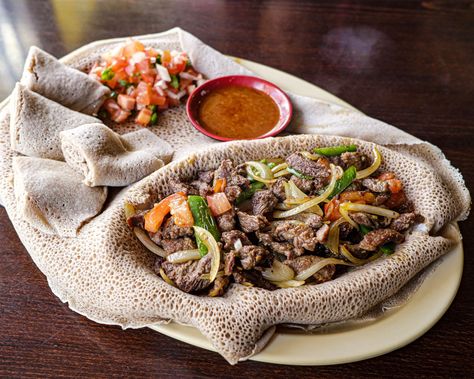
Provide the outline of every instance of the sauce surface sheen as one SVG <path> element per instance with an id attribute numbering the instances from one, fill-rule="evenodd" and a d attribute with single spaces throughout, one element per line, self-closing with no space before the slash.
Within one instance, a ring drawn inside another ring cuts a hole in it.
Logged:
<path id="1" fill-rule="evenodd" d="M 198 119 L 203 128 L 214 134 L 222 137 L 238 139 L 246 139 L 255 138 L 263 135 L 272 130 L 279 120 L 280 113 L 277 105 L 271 97 L 263 92 L 252 88 L 234 85 L 215 89 L 204 96 L 199 106 Z"/>

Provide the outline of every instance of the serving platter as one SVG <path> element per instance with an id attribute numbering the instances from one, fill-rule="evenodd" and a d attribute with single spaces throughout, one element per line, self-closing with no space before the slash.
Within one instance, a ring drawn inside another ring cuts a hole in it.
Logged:
<path id="1" fill-rule="evenodd" d="M 388 312 L 382 317 L 373 322 L 348 327 L 328 328 L 304 333 L 287 329 L 278 329 L 263 351 L 250 358 L 252 360 L 271 363 L 293 365 L 325 365 L 346 363 L 366 359 L 387 353 L 407 345 L 425 333 L 439 320 L 449 307 L 457 292 L 462 275 L 463 263 L 463 252 L 462 243 L 459 243 L 446 254 L 434 272 L 428 276 L 404 306 Z M 326 91 L 310 83 L 291 75 L 264 65 L 238 58 L 233 58 L 239 63 L 282 88 L 291 92 L 355 110 L 352 106 Z M 192 345 L 213 351 L 215 350 L 204 336 L 195 328 L 179 324 L 173 323 L 151 325 L 150 328 L 163 334 Z M 457 229 L 457 224 L 449 227 Z"/>

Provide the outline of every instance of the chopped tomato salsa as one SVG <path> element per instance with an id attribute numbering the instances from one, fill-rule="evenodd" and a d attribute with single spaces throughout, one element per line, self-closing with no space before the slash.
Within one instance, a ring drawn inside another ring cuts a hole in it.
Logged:
<path id="1" fill-rule="evenodd" d="M 174 106 L 179 106 L 186 96 L 192 93 L 196 87 L 204 82 L 203 75 L 194 70 L 186 52 L 155 49 L 151 47 L 147 47 L 139 41 L 130 39 L 127 43 L 119 46 L 103 55 L 101 61 L 90 70 L 89 75 L 109 87 L 112 91 L 110 97 L 102 106 L 99 116 L 108 117 L 113 121 L 119 123 L 126 121 L 131 115 L 139 125 L 147 126 L 156 123 L 158 119 L 158 112 Z"/>

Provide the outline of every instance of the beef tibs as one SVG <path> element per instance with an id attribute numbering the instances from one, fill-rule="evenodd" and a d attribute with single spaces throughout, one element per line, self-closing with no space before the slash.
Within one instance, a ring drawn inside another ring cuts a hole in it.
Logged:
<path id="1" fill-rule="evenodd" d="M 155 243 L 158 248 L 150 247 L 157 254 L 155 270 L 163 279 L 184 291 L 203 296 L 223 296 L 229 287 L 239 285 L 270 290 L 301 285 L 313 285 L 325 282 L 344 274 L 346 270 L 335 269 L 337 265 L 359 265 L 395 252 L 395 244 L 403 243 L 405 235 L 415 223 L 422 221 L 405 192 L 403 184 L 393 172 L 383 172 L 377 166 L 383 157 L 372 158 L 358 151 L 355 145 L 334 147 L 322 147 L 309 151 L 293 151 L 286 156 L 261 158 L 236 165 L 231 159 L 225 159 L 216 167 L 199 172 L 185 180 L 171 178 L 168 183 L 171 192 L 157 199 L 153 208 L 130 215 L 131 205 L 125 207 L 128 225 L 136 232 L 140 227 L 151 240 L 145 244 Z M 372 176 L 360 171 L 370 166 L 374 167 Z M 331 172 L 337 173 L 337 178 L 331 178 Z M 328 185 L 335 185 L 328 191 Z M 143 233 L 137 235 L 143 240 Z"/>

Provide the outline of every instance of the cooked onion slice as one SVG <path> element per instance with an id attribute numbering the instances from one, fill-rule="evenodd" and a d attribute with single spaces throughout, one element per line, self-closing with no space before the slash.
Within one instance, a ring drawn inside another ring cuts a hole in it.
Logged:
<path id="1" fill-rule="evenodd" d="M 296 281 L 303 281 L 307 279 L 313 275 L 326 266 L 331 264 L 335 264 L 351 266 L 353 265 L 342 260 L 334 258 L 325 258 L 304 270 L 297 275 L 294 279 Z"/>
<path id="2" fill-rule="evenodd" d="M 210 232 L 203 228 L 198 226 L 193 226 L 195 234 L 208 249 L 208 254 L 211 254 L 211 268 L 209 273 L 210 277 L 210 282 L 214 281 L 217 275 L 219 269 L 220 261 L 220 251 L 216 241 Z"/>
<path id="3" fill-rule="evenodd" d="M 315 155 L 307 151 L 301 151 L 301 153 L 305 158 L 316 161 L 317 160 L 322 156 L 316 155 Z"/>
<path id="4" fill-rule="evenodd" d="M 374 146 L 373 151 L 374 159 L 372 165 L 365 169 L 357 172 L 356 175 L 356 179 L 360 179 L 365 178 L 369 176 L 377 170 L 381 164 L 382 160 L 382 157 L 376 146 Z"/>
<path id="5" fill-rule="evenodd" d="M 279 171 L 274 174 L 274 178 L 276 178 L 290 174 L 290 172 L 286 169 L 282 169 L 284 170 Z"/>
<path id="6" fill-rule="evenodd" d="M 350 251 L 348 250 L 346 246 L 342 245 L 340 247 L 340 253 L 350 261 L 356 265 L 362 265 L 374 260 L 380 257 L 380 256 L 384 253 L 380 251 L 376 254 L 366 259 L 360 259 L 352 255 Z"/>
<path id="7" fill-rule="evenodd" d="M 273 218 L 285 218 L 293 216 L 307 210 L 320 203 L 329 197 L 333 190 L 337 179 L 336 176 L 336 171 L 335 166 L 331 163 L 331 180 L 329 184 L 325 190 L 321 195 L 314 198 L 290 210 L 281 212 L 282 211 L 277 211 L 273 213 Z"/>
<path id="8" fill-rule="evenodd" d="M 161 277 L 162 277 L 165 282 L 172 286 L 176 287 L 175 283 L 168 277 L 162 268 L 160 268 L 159 272 Z"/>
<path id="9" fill-rule="evenodd" d="M 271 171 L 274 173 L 276 173 L 287 168 L 288 166 L 288 164 L 284 162 L 285 163 L 281 163 L 272 168 Z"/>
<path id="10" fill-rule="evenodd" d="M 277 281 L 271 282 L 275 285 L 281 288 L 292 288 L 301 286 L 305 284 L 305 282 L 304 280 L 300 281 L 294 280 L 289 280 L 285 281 Z"/>
<path id="11" fill-rule="evenodd" d="M 134 233 L 143 245 L 149 250 L 155 254 L 162 257 L 166 257 L 167 253 L 153 242 L 145 231 L 138 227 L 134 227 L 133 230 Z"/>
<path id="12" fill-rule="evenodd" d="M 274 282 L 278 282 L 291 280 L 294 278 L 295 274 L 292 268 L 284 264 L 277 260 L 274 260 L 272 265 L 273 266 L 262 271 L 262 276 L 267 280 Z"/>
<path id="13" fill-rule="evenodd" d="M 359 227 L 357 223 L 351 218 L 345 206 L 348 203 L 344 203 L 339 206 L 339 212 L 344 219 L 355 228 L 358 229 Z"/>
<path id="14" fill-rule="evenodd" d="M 205 280 L 209 280 L 210 279 L 210 275 L 209 273 L 205 273 L 201 275 L 201 279 Z M 225 276 L 224 275 L 224 271 L 218 271 L 217 276 L 216 274 L 216 278 L 219 277 Z"/>
<path id="15" fill-rule="evenodd" d="M 345 210 L 349 211 L 364 212 L 390 218 L 397 218 L 400 214 L 396 212 L 385 208 L 369 205 L 364 204 L 352 203 L 349 202 L 344 205 Z"/>
<path id="16" fill-rule="evenodd" d="M 330 249 L 332 253 L 338 255 L 339 251 L 339 226 L 347 221 L 343 218 L 339 218 L 338 220 L 331 224 L 326 245 L 328 249 Z"/>
<path id="17" fill-rule="evenodd" d="M 199 249 L 194 249 L 190 250 L 184 250 L 178 251 L 167 256 L 166 259 L 171 263 L 175 264 L 179 263 L 183 263 L 192 260 L 197 260 L 201 258 L 200 252 Z"/>
<path id="18" fill-rule="evenodd" d="M 275 180 L 272 172 L 268 166 L 260 162 L 252 161 L 248 161 L 250 162 L 245 162 L 247 174 L 254 180 L 262 182 L 266 184 L 274 183 L 277 180 Z M 253 172 L 252 168 L 258 171 L 258 176 Z"/>

